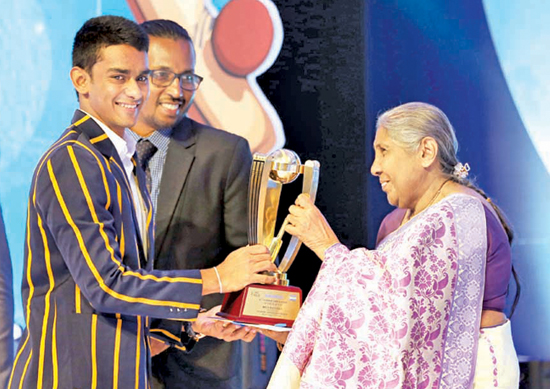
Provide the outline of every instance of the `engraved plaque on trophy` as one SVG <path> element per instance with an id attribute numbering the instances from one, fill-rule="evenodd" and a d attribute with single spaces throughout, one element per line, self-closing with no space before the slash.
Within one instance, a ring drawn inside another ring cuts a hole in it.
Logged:
<path id="1" fill-rule="evenodd" d="M 269 248 L 272 258 L 272 262 L 276 260 L 282 244 L 286 219 L 280 228 L 275 236 L 276 218 L 283 184 L 288 184 L 296 180 L 299 176 L 303 174 L 302 193 L 308 193 L 311 199 L 315 201 L 319 178 L 319 161 L 307 161 L 303 165 L 297 154 L 287 149 L 280 149 L 268 155 L 255 153 L 250 177 L 248 207 L 248 238 L 249 244 L 262 244 Z M 297 237 L 291 237 L 276 273 L 269 274 L 276 277 L 277 283 L 272 285 L 255 284 L 249 285 L 241 291 L 225 295 L 221 311 L 217 314 L 227 319 L 246 323 L 274 325 L 291 327 L 299 311 L 302 301 L 302 293 L 300 289 L 289 285 L 286 273 L 294 260 L 302 242 Z"/>

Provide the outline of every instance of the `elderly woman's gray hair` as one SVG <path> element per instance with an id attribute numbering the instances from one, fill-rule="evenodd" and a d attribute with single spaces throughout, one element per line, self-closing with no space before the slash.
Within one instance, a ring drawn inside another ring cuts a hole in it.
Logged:
<path id="1" fill-rule="evenodd" d="M 457 155 L 458 145 L 454 129 L 446 115 L 438 108 L 430 104 L 419 102 L 411 102 L 396 107 L 385 112 L 378 117 L 376 127 L 377 132 L 381 128 L 386 129 L 389 137 L 396 143 L 405 149 L 411 152 L 418 150 L 421 140 L 426 137 L 431 137 L 438 143 L 438 157 L 443 172 L 452 176 L 455 167 L 458 163 Z"/>

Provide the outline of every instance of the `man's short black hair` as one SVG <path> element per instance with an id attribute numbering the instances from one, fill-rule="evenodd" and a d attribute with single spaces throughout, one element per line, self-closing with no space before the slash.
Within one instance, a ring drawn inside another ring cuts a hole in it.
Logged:
<path id="1" fill-rule="evenodd" d="M 134 22 L 125 18 L 118 16 L 106 15 L 92 18 L 85 22 L 75 36 L 72 55 L 73 67 L 77 66 L 85 70 L 90 73 L 93 66 L 99 60 L 99 56 L 101 49 L 111 46 L 124 44 L 129 45 L 142 52 L 148 52 L 149 42 L 148 36 L 140 26 Z"/>
<path id="2" fill-rule="evenodd" d="M 170 20 L 162 19 L 152 20 L 143 22 L 141 26 L 149 36 L 160 38 L 167 38 L 175 40 L 182 39 L 189 41 L 192 45 L 192 40 L 187 30 L 177 23 Z"/>

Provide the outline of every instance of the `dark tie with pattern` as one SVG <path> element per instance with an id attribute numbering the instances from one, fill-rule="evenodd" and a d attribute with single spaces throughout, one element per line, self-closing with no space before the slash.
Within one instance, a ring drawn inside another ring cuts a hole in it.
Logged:
<path id="1" fill-rule="evenodd" d="M 151 176 L 151 172 L 149 166 L 149 162 L 150 160 L 157 150 L 157 147 L 150 142 L 149 140 L 145 139 L 140 139 L 136 145 L 136 150 L 138 157 L 140 165 L 145 173 L 147 190 L 151 193 L 152 180 Z"/>

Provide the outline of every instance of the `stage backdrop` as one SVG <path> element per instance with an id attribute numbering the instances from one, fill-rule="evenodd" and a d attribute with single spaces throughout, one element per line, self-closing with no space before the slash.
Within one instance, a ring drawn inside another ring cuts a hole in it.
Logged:
<path id="1" fill-rule="evenodd" d="M 40 156 L 68 124 L 77 103 L 69 79 L 71 45 L 75 33 L 86 19 L 103 14 L 115 14 L 138 20 L 156 17 L 172 18 L 187 26 L 199 45 L 197 71 L 204 76 L 193 117 L 247 137 L 255 150 L 267 151 L 285 144 L 303 157 L 320 160 L 322 166 L 319 204 L 343 241 L 350 246 L 372 246 L 380 219 L 390 210 L 376 180 L 369 176 L 374 124 L 377 113 L 404 102 L 419 100 L 436 104 L 447 112 L 458 133 L 461 160 L 470 164 L 478 183 L 503 207 L 515 229 L 514 261 L 522 279 L 523 297 L 512 322 L 518 353 L 533 358 L 550 360 L 550 295 L 544 287 L 550 277 L 550 243 L 547 233 L 550 218 L 549 175 L 550 138 L 543 125 L 548 121 L 549 55 L 544 44 L 550 36 L 550 7 L 541 0 L 531 0 L 528 11 L 519 0 L 503 3 L 498 0 L 452 2 L 401 0 L 321 0 L 176 0 L 172 1 L 116 0 L 42 2 L 37 0 L 1 1 L 0 5 L 0 121 L 3 136 L 0 145 L 0 194 L 14 266 L 17 323 L 23 324 L 20 293 L 27 195 L 33 168 Z M 319 267 L 319 261 L 304 249 L 290 272 L 291 282 L 308 290 Z M 239 29 L 239 38 L 230 34 Z"/>
<path id="2" fill-rule="evenodd" d="M 368 130 L 372 131 L 378 113 L 397 104 L 412 101 L 425 101 L 437 105 L 447 113 L 456 130 L 460 146 L 459 155 L 461 161 L 470 163 L 472 177 L 506 213 L 516 233 L 513 249 L 513 262 L 521 278 L 522 298 L 512 321 L 513 334 L 519 354 L 538 359 L 550 360 L 550 294 L 547 289 L 550 272 L 550 240 L 547 233 L 550 223 L 550 134 L 545 127 L 550 118 L 545 106 L 548 99 L 550 54 L 544 44 L 550 37 L 550 5 L 542 0 L 529 2 L 528 8 L 521 1 L 475 0 L 455 2 L 401 0 L 397 1 L 369 1 L 366 14 L 368 28 L 367 59 Z M 368 234 L 370 243 L 374 242 L 376 227 L 387 209 L 376 179 L 370 178 L 368 197 L 369 201 Z"/>

